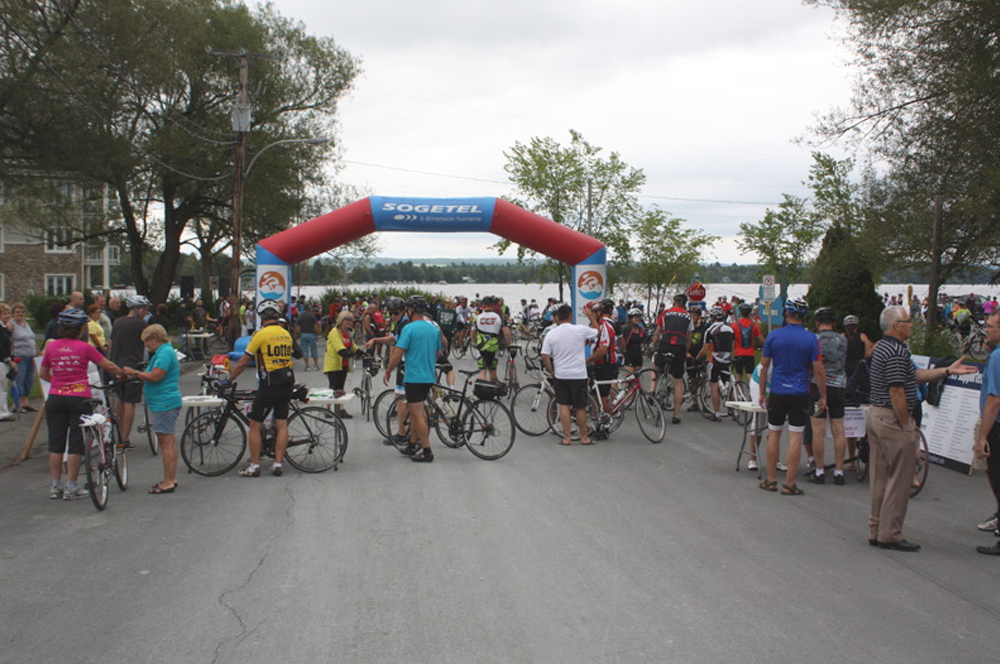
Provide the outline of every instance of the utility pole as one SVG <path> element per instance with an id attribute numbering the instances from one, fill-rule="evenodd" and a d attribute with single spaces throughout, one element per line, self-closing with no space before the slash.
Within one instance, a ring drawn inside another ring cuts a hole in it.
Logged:
<path id="1" fill-rule="evenodd" d="M 233 128 L 237 134 L 236 149 L 236 167 L 233 196 L 233 219 L 232 260 L 230 272 L 230 306 L 228 332 L 227 336 L 232 344 L 239 335 L 239 323 L 238 316 L 241 294 L 240 282 L 244 175 L 246 136 L 252 125 L 252 111 L 248 97 L 248 76 L 249 62 L 251 58 L 277 60 L 276 56 L 264 53 L 251 53 L 244 50 L 237 51 L 209 48 L 207 50 L 208 54 L 230 57 L 238 57 L 240 63 L 238 100 L 232 112 Z"/>

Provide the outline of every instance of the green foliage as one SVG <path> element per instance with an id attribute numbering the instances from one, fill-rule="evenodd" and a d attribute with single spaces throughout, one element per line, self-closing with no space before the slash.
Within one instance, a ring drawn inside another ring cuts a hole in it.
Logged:
<path id="1" fill-rule="evenodd" d="M 334 298 L 338 298 L 342 301 L 346 300 L 352 303 L 357 300 L 367 301 L 373 294 L 378 296 L 382 301 L 389 297 L 398 297 L 404 300 L 412 295 L 421 295 L 429 302 L 436 299 L 447 300 L 447 296 L 440 292 L 433 292 L 421 289 L 396 287 L 384 287 L 374 291 L 349 288 L 339 289 L 327 289 L 320 295 L 320 302 L 323 313 L 327 311 Z"/>
<path id="2" fill-rule="evenodd" d="M 908 342 L 911 353 L 941 358 L 957 354 L 950 342 L 940 328 L 932 330 L 926 325 L 926 321 L 922 319 L 914 322 L 911 336 Z"/>
<path id="3" fill-rule="evenodd" d="M 860 318 L 859 329 L 873 340 L 880 338 L 879 316 L 883 308 L 882 300 L 876 291 L 872 276 L 865 263 L 856 243 L 847 229 L 838 224 L 831 227 L 824 238 L 821 250 L 812 269 L 812 279 L 807 299 L 812 310 L 824 306 L 832 308 L 838 315 L 838 328 L 842 328 L 841 322 L 844 316 L 853 314 Z"/>

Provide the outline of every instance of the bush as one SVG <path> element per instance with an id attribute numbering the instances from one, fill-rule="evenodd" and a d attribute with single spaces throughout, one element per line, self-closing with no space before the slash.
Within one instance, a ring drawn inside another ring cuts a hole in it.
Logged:
<path id="1" fill-rule="evenodd" d="M 940 328 L 931 332 L 923 320 L 915 320 L 912 325 L 912 332 L 908 345 L 912 353 L 936 358 L 940 358 L 957 355 L 948 338 Z"/>
<path id="2" fill-rule="evenodd" d="M 860 320 L 859 331 L 866 333 L 873 342 L 882 336 L 879 324 L 879 317 L 883 308 L 883 303 L 876 290 L 872 274 L 866 263 L 865 253 L 859 249 L 848 231 L 835 224 L 828 231 L 823 241 L 822 247 L 811 273 L 812 281 L 807 297 L 811 311 L 823 306 L 832 308 L 838 315 L 836 329 L 843 330 L 842 320 L 844 316 L 851 314 L 858 316 Z"/>

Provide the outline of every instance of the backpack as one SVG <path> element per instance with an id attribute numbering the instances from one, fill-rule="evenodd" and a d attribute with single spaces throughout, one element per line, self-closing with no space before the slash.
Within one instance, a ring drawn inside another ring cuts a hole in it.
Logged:
<path id="1" fill-rule="evenodd" d="M 739 328 L 741 336 L 741 347 L 744 349 L 748 349 L 752 347 L 753 334 L 752 333 L 754 324 L 752 320 L 746 328 L 737 320 L 737 327 Z"/>
<path id="2" fill-rule="evenodd" d="M 865 358 L 858 363 L 854 371 L 848 379 L 846 390 L 846 398 L 847 402 L 860 405 L 869 403 L 870 385 L 870 376 L 869 372 L 870 364 L 870 360 Z"/>

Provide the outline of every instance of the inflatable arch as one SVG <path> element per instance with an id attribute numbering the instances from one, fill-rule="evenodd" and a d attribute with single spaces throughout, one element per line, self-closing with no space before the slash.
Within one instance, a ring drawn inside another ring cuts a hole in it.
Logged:
<path id="1" fill-rule="evenodd" d="M 490 232 L 572 266 L 572 303 L 578 322 L 587 323 L 581 311 L 585 304 L 604 297 L 607 280 L 605 245 L 596 239 L 497 198 L 452 198 L 444 199 L 373 197 L 363 199 L 262 240 L 256 247 L 256 287 L 258 301 L 265 299 L 287 300 L 291 286 L 291 265 L 302 261 L 377 231 L 432 232 Z"/>

